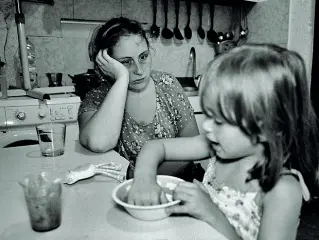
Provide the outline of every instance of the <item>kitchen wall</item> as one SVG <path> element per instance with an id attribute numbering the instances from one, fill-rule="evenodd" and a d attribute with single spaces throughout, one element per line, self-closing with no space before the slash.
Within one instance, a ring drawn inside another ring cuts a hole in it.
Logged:
<path id="1" fill-rule="evenodd" d="M 310 82 L 312 70 L 313 50 L 314 30 L 315 12 L 315 8 L 316 0 L 290 0 L 289 26 L 288 37 L 288 48 L 299 52 L 304 59 L 306 65 L 310 88 Z"/>
<path id="2" fill-rule="evenodd" d="M 150 28 L 153 16 L 152 11 L 152 0 L 55 0 L 54 6 L 26 2 L 22 2 L 22 8 L 26 18 L 26 34 L 35 45 L 37 57 L 36 62 L 39 73 L 39 86 L 48 86 L 48 82 L 45 76 L 46 72 L 64 72 L 63 85 L 72 85 L 71 81 L 67 74 L 75 74 L 84 72 L 92 66 L 88 59 L 87 48 L 92 26 L 73 24 L 61 24 L 60 18 L 68 18 L 98 20 L 106 20 L 110 18 L 123 16 L 136 19 L 144 23 L 145 30 Z M 168 71 L 176 76 L 191 76 L 191 68 L 188 57 L 190 48 L 194 46 L 197 53 L 197 73 L 201 74 L 205 66 L 214 56 L 214 48 L 206 39 L 202 41 L 197 36 L 196 30 L 199 24 L 197 3 L 192 3 L 191 27 L 193 31 L 193 36 L 191 40 L 176 41 L 175 39 L 167 40 L 161 38 L 151 39 L 151 43 L 154 48 L 153 69 Z M 272 42 L 287 47 L 288 37 L 289 13 L 290 0 L 269 0 L 255 4 L 247 4 L 248 14 L 249 42 Z M 14 17 L 15 10 L 11 0 L 1 0 L 0 7 L 0 55 L 3 60 L 5 47 L 6 64 L 6 77 L 10 85 L 17 86 L 14 59 L 18 47 L 17 32 Z M 215 31 L 227 32 L 231 21 L 232 6 L 216 6 L 215 10 L 214 27 Z M 184 29 L 187 19 L 185 1 L 181 1 L 179 29 Z M 172 30 L 175 24 L 174 1 L 169 0 L 169 20 L 168 27 Z M 210 28 L 209 5 L 204 3 L 203 27 L 206 31 Z M 162 1 L 158 0 L 157 22 L 161 29 L 164 25 L 164 17 Z"/>

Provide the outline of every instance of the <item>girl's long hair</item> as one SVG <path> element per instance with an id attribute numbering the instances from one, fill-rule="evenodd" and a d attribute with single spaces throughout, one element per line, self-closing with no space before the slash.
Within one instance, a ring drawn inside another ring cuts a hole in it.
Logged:
<path id="1" fill-rule="evenodd" d="M 307 185 L 311 192 L 317 191 L 318 161 L 319 157 L 317 121 L 311 104 L 304 62 L 300 55 L 295 52 L 270 44 L 250 44 L 241 47 L 237 47 L 227 53 L 219 56 L 210 63 L 204 76 L 200 91 L 202 107 L 209 106 L 209 110 L 229 123 L 239 126 L 243 132 L 249 136 L 253 142 L 262 142 L 265 148 L 265 159 L 261 159 L 250 171 L 250 178 L 246 180 L 258 179 L 261 187 L 265 192 L 269 191 L 276 183 L 284 167 L 293 168 L 300 171 L 304 177 Z M 266 141 L 261 141 L 261 136 L 265 137 Z"/>

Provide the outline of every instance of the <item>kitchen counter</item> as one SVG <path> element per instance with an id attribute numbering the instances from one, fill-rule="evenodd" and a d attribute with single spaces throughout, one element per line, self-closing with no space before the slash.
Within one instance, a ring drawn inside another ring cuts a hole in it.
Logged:
<path id="1" fill-rule="evenodd" d="M 64 155 L 53 158 L 41 157 L 38 145 L 4 149 L 0 149 L 0 190 L 1 194 L 0 207 L 0 240 L 17 240 L 66 239 L 70 240 L 91 239 L 141 240 L 145 239 L 150 240 L 154 239 L 169 240 L 205 239 L 224 240 L 225 238 L 213 228 L 204 222 L 190 217 L 170 217 L 159 221 L 151 222 L 140 221 L 132 217 L 123 209 L 116 205 L 112 199 L 112 191 L 120 183 L 115 180 L 104 176 L 96 176 L 76 183 L 72 185 L 63 185 L 62 196 L 62 222 L 59 228 L 52 231 L 41 233 L 36 232 L 31 229 L 29 218 L 22 187 L 17 183 L 27 174 L 40 172 L 45 170 L 54 172 L 64 178 L 67 171 L 85 163 L 99 164 L 111 161 L 122 164 L 124 173 L 129 163 L 114 151 L 102 154 L 93 153 L 83 148 L 78 141 L 67 143 Z"/>

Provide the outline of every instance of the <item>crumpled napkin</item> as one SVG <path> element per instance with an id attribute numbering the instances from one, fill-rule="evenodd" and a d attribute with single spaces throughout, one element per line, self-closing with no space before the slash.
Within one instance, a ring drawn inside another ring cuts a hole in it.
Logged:
<path id="1" fill-rule="evenodd" d="M 108 162 L 110 163 L 104 163 L 95 165 L 93 164 L 84 164 L 77 167 L 73 170 L 69 170 L 69 171 L 66 175 L 64 183 L 70 185 L 75 183 L 80 180 L 89 178 L 95 175 L 100 174 L 117 180 L 122 183 L 125 179 L 125 174 L 120 170 L 122 170 L 122 166 L 121 164 L 117 164 L 113 162 Z"/>

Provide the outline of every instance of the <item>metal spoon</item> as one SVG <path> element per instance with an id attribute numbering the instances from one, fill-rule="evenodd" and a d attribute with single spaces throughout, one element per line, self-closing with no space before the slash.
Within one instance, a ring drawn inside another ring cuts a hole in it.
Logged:
<path id="1" fill-rule="evenodd" d="M 231 9 L 231 16 L 229 28 L 228 32 L 225 32 L 224 35 L 224 39 L 227 40 L 233 40 L 234 36 L 234 18 L 235 12 L 233 6 Z"/>
<path id="2" fill-rule="evenodd" d="M 179 14 L 180 0 L 175 0 L 175 9 L 176 19 L 176 23 L 175 27 L 173 31 L 174 31 L 174 36 L 175 34 L 176 39 L 181 40 L 185 39 L 184 38 L 181 33 L 181 32 L 178 27 L 179 19 Z"/>
<path id="3" fill-rule="evenodd" d="M 160 31 L 160 27 L 157 26 L 156 23 L 157 6 L 157 0 L 154 0 L 152 1 L 153 5 L 153 23 L 150 29 L 151 38 L 152 37 L 156 38 L 159 37 Z"/>
<path id="4" fill-rule="evenodd" d="M 187 3 L 187 12 L 188 18 L 186 27 L 184 29 L 184 34 L 187 39 L 191 39 L 192 35 L 192 31 L 190 27 L 190 23 L 191 9 L 191 0 L 187 0 L 186 5 Z"/>
<path id="5" fill-rule="evenodd" d="M 173 37 L 173 33 L 167 26 L 168 21 L 167 17 L 168 13 L 168 0 L 163 0 L 164 5 L 165 21 L 165 25 L 163 29 L 162 28 L 162 33 L 161 33 L 163 38 L 167 39 L 171 39 Z"/>
<path id="6" fill-rule="evenodd" d="M 210 13 L 211 25 L 209 31 L 207 33 L 207 38 L 213 43 L 217 43 L 218 41 L 218 35 L 215 30 L 214 32 L 213 26 L 214 24 L 214 11 L 215 7 L 214 4 L 210 4 Z"/>
<path id="7" fill-rule="evenodd" d="M 246 13 L 245 13 L 242 5 L 241 4 L 240 19 L 240 39 L 247 40 L 248 31 L 248 27 Z M 241 23 L 244 22 L 244 24 Z"/>
<path id="8" fill-rule="evenodd" d="M 202 39 L 206 38 L 205 37 L 205 32 L 203 28 L 202 27 L 202 20 L 203 8 L 203 4 L 200 0 L 199 2 L 199 19 L 200 21 L 199 26 L 197 30 L 198 36 Z"/>

